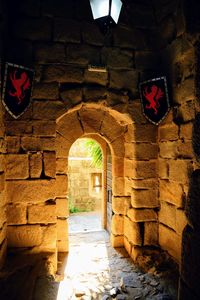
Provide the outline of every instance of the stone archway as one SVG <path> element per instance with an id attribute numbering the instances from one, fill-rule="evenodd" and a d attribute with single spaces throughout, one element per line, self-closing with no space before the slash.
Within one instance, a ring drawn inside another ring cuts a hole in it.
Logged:
<path id="1" fill-rule="evenodd" d="M 136 124 L 127 116 L 99 104 L 83 104 L 66 113 L 57 120 L 57 133 L 56 142 L 57 164 L 67 164 L 67 158 L 69 150 L 74 141 L 83 136 L 94 135 L 98 136 L 106 141 L 111 149 L 112 159 L 112 164 L 113 184 L 112 182 L 113 196 L 112 207 L 113 213 L 111 229 L 111 239 L 113 247 L 118 247 L 125 246 L 129 254 L 134 258 L 139 249 L 143 246 L 158 244 L 158 233 L 157 214 L 154 209 L 158 207 L 157 188 L 157 167 L 156 160 L 157 156 L 156 135 L 156 130 L 152 130 L 152 126 L 147 124 Z M 58 222 L 58 236 L 57 245 L 58 251 L 68 251 L 68 236 L 65 216 L 61 217 L 57 214 Z M 59 208 L 61 202 L 66 203 L 67 191 L 67 170 L 65 174 L 61 172 L 57 176 L 56 182 L 59 197 L 57 197 L 57 205 Z"/>

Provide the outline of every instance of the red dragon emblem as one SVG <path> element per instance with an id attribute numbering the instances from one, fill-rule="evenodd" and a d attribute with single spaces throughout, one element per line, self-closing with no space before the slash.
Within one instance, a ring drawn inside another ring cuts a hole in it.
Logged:
<path id="1" fill-rule="evenodd" d="M 17 104 L 21 104 L 25 96 L 25 91 L 29 89 L 31 87 L 30 80 L 26 72 L 21 73 L 20 77 L 18 78 L 17 79 L 16 72 L 17 72 L 16 70 L 12 73 L 10 73 L 10 79 L 12 83 L 13 89 L 16 91 L 14 92 L 8 91 L 10 96 L 16 97 L 17 99 Z"/>
<path id="2" fill-rule="evenodd" d="M 155 85 L 154 85 L 150 87 L 150 92 L 148 88 L 149 87 L 145 87 L 143 94 L 146 99 L 149 103 L 149 106 L 147 103 L 146 108 L 147 109 L 153 109 L 155 114 L 157 115 L 158 111 L 159 106 L 160 108 L 159 100 L 163 97 L 164 93 L 162 92 L 161 88 L 160 88 Z"/>

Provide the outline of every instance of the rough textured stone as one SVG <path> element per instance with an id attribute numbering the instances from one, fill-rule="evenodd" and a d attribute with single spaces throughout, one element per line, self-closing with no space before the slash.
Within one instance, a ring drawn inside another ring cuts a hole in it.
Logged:
<path id="1" fill-rule="evenodd" d="M 40 246 L 41 251 L 44 252 L 44 251 L 49 252 L 54 252 L 56 251 L 57 233 L 57 226 L 53 224 L 49 224 L 48 226 L 42 226 L 42 230 L 43 238 L 42 242 Z"/>
<path id="2" fill-rule="evenodd" d="M 5 186 L 5 174 L 6 173 L 2 172 L 0 174 L 0 192 L 2 192 L 4 190 Z"/>
<path id="3" fill-rule="evenodd" d="M 41 223 L 42 224 L 55 223 L 56 221 L 56 205 L 52 205 L 54 204 L 50 205 L 33 205 L 28 207 L 28 223 L 31 224 Z"/>
<path id="4" fill-rule="evenodd" d="M 44 44 L 36 44 L 34 51 L 35 55 L 35 60 L 40 63 L 55 63 L 66 62 L 65 52 L 65 48 L 64 44 L 58 43 L 54 43 L 50 45 L 46 44 L 42 43 Z"/>
<path id="5" fill-rule="evenodd" d="M 158 198 L 157 191 L 155 190 L 138 190 L 134 189 L 132 190 L 131 199 L 131 205 L 135 208 L 153 208 L 158 207 Z"/>
<path id="6" fill-rule="evenodd" d="M 60 93 L 61 98 L 65 103 L 67 102 L 69 106 L 71 102 L 73 105 L 77 104 L 81 102 L 83 98 L 83 92 L 81 87 L 74 87 L 73 89 L 71 88 L 66 88 L 66 89 L 64 88 Z"/>
<path id="7" fill-rule="evenodd" d="M 26 218 L 27 212 L 27 207 L 24 205 L 8 205 L 7 208 L 7 221 L 8 225 L 26 224 L 27 222 L 27 216 Z"/>
<path id="8" fill-rule="evenodd" d="M 66 108 L 64 104 L 60 101 L 57 101 L 52 100 L 48 101 L 34 101 L 33 106 L 33 118 L 37 120 L 54 120 L 63 114 L 66 110 Z"/>
<path id="9" fill-rule="evenodd" d="M 188 222 L 186 215 L 184 210 L 178 209 L 176 211 L 176 230 L 177 234 L 182 235 L 184 229 Z"/>
<path id="10" fill-rule="evenodd" d="M 83 79 L 83 71 L 79 68 L 74 67 L 66 65 L 62 65 L 58 64 L 60 65 L 48 65 L 44 67 L 43 74 L 43 81 L 48 82 L 56 82 L 54 81 L 61 83 L 82 83 Z"/>
<path id="11" fill-rule="evenodd" d="M 159 224 L 159 243 L 161 247 L 165 250 L 167 250 L 172 257 L 178 262 L 180 263 L 181 257 L 181 240 L 182 242 L 181 236 L 177 235 L 174 231 L 165 226 L 161 224 Z"/>
<path id="12" fill-rule="evenodd" d="M 113 180 L 113 195 L 116 196 L 124 196 L 124 178 L 122 177 L 114 177 Z"/>
<path id="13" fill-rule="evenodd" d="M 138 223 L 134 222 L 133 222 L 127 217 L 125 217 L 124 220 L 124 234 L 130 243 L 134 245 L 139 245 L 139 247 L 142 243 L 141 237 L 140 234 L 140 228 Z"/>
<path id="14" fill-rule="evenodd" d="M 124 237 L 123 235 L 119 235 L 115 236 L 116 235 L 111 234 L 111 243 L 114 248 L 121 247 L 125 246 L 124 245 Z"/>
<path id="15" fill-rule="evenodd" d="M 54 152 L 45 152 L 44 151 L 43 156 L 44 172 L 45 176 L 53 178 L 55 178 L 56 174 L 56 153 Z"/>
<path id="16" fill-rule="evenodd" d="M 66 240 L 57 240 L 57 248 L 58 252 L 68 252 L 69 250 L 69 242 L 66 238 Z"/>
<path id="17" fill-rule="evenodd" d="M 135 179 L 137 180 L 133 179 L 125 178 L 126 188 L 128 184 L 130 191 L 131 193 L 132 189 L 132 188 L 137 189 L 147 190 L 152 189 L 156 190 L 158 187 L 158 182 L 156 178 L 154 179 Z"/>
<path id="18" fill-rule="evenodd" d="M 59 218 L 63 217 L 61 218 L 65 217 L 65 218 L 69 216 L 69 210 L 68 199 L 66 198 L 57 198 L 56 201 L 56 211 L 57 217 L 61 217 Z"/>
<path id="19" fill-rule="evenodd" d="M 40 226 L 38 225 L 24 225 L 20 226 L 8 226 L 7 229 L 8 247 L 20 248 L 21 247 L 31 247 L 40 245 L 42 241 L 42 230 Z"/>
<path id="20" fill-rule="evenodd" d="M 176 141 L 171 141 L 167 142 L 163 142 L 159 144 L 160 152 L 160 157 L 163 158 L 177 158 L 178 156 L 178 142 Z"/>
<path id="21" fill-rule="evenodd" d="M 78 22 L 72 19 L 63 19 L 60 18 L 55 20 L 54 33 L 54 40 L 58 42 L 65 42 L 80 43 L 81 39 L 81 32 L 80 28 L 81 24 Z"/>
<path id="22" fill-rule="evenodd" d="M 68 238 L 68 224 L 66 219 L 58 219 L 57 222 L 57 239 L 61 241 L 66 241 Z"/>
<path id="23" fill-rule="evenodd" d="M 166 124 L 166 125 L 159 127 L 159 140 L 162 141 L 172 141 L 177 140 L 179 136 L 178 137 L 179 131 L 179 127 L 175 124 Z"/>
<path id="24" fill-rule="evenodd" d="M 136 68 L 139 69 L 150 69 L 155 68 L 155 67 L 160 65 L 160 57 L 157 52 L 141 51 L 136 51 L 135 56 L 135 60 Z"/>
<path id="25" fill-rule="evenodd" d="M 125 176 L 136 179 L 144 179 L 153 178 L 156 176 L 157 172 L 157 165 L 155 161 L 135 161 L 126 159 L 124 160 L 125 166 Z"/>
<path id="26" fill-rule="evenodd" d="M 129 197 L 113 197 L 112 200 L 112 209 L 115 214 L 119 214 L 126 215 L 127 212 L 131 205 L 131 198 Z"/>
<path id="27" fill-rule="evenodd" d="M 178 160 L 174 161 L 170 161 L 169 164 L 169 179 L 173 181 L 175 181 L 181 183 L 187 183 L 189 180 L 192 170 L 193 166 L 192 167 L 192 162 L 189 160 Z"/>
<path id="28" fill-rule="evenodd" d="M 144 160 L 155 159 L 157 158 L 158 152 L 158 147 L 156 144 L 138 143 L 125 143 L 125 157 L 132 159 Z"/>
<path id="29" fill-rule="evenodd" d="M 184 124 L 180 126 L 180 138 L 188 139 L 191 140 L 192 138 L 192 130 L 193 124 L 191 123 L 186 123 L 188 124 Z"/>
<path id="30" fill-rule="evenodd" d="M 181 185 L 179 183 L 167 181 L 168 180 L 160 180 L 160 193 L 159 197 L 161 201 L 162 200 L 168 202 L 177 206 L 178 207 L 182 207 L 183 205 L 183 189 Z"/>
<path id="31" fill-rule="evenodd" d="M 112 217 L 111 230 L 114 235 L 123 235 L 124 229 L 124 217 L 119 215 L 115 215 Z"/>
<path id="32" fill-rule="evenodd" d="M 88 65 L 91 61 L 95 64 L 99 64 L 100 62 L 100 52 L 98 48 L 96 47 L 91 46 L 87 45 L 72 45 L 72 44 L 67 46 L 67 60 L 69 63 L 73 63 L 83 65 Z"/>
<path id="33" fill-rule="evenodd" d="M 132 68 L 133 66 L 133 51 L 123 50 L 119 48 L 113 48 L 105 47 L 102 51 L 102 60 L 105 65 L 112 68 L 118 68 L 116 69 L 123 68 Z"/>
<path id="34" fill-rule="evenodd" d="M 108 82 L 108 72 L 92 72 L 88 70 L 85 70 L 84 75 L 84 80 L 86 83 L 102 85 L 102 86 L 106 86 Z"/>
<path id="35" fill-rule="evenodd" d="M 57 129 L 58 132 L 69 141 L 73 142 L 72 143 L 78 138 L 82 136 L 83 132 L 77 113 L 76 112 L 65 116 L 58 122 Z"/>
<path id="36" fill-rule="evenodd" d="M 31 153 L 29 157 L 30 174 L 30 177 L 33 178 L 40 178 L 40 177 L 42 173 L 42 153 L 40 152 L 36 152 L 38 153 Z"/>
<path id="37" fill-rule="evenodd" d="M 174 100 L 175 102 L 180 104 L 189 100 L 195 99 L 195 81 L 193 77 L 191 79 L 191 77 L 187 79 L 179 86 L 179 87 L 175 89 L 174 98 Z"/>
<path id="38" fill-rule="evenodd" d="M 53 82 L 49 83 L 37 83 L 34 87 L 33 94 L 33 98 L 36 99 L 43 99 L 47 100 L 48 99 L 57 100 L 59 96 L 58 91 L 58 84 L 56 82 Z"/>
<path id="39" fill-rule="evenodd" d="M 195 111 L 194 102 L 192 101 L 187 101 L 186 103 L 182 103 L 176 110 L 175 118 L 175 122 L 179 124 L 187 122 L 194 120 L 195 116 Z"/>
<path id="40" fill-rule="evenodd" d="M 176 231 L 176 207 L 173 205 L 163 201 L 161 201 L 160 204 L 161 204 L 159 214 L 159 222 L 162 223 L 167 226 L 171 228 Z M 178 223 L 178 220 L 177 221 Z"/>
<path id="41" fill-rule="evenodd" d="M 6 179 L 25 179 L 29 177 L 29 170 L 28 155 L 26 154 L 14 155 L 16 154 L 8 154 L 10 155 L 6 155 Z"/>
<path id="42" fill-rule="evenodd" d="M 63 158 L 57 158 L 56 161 L 56 174 L 67 174 L 67 159 Z"/>
<path id="43" fill-rule="evenodd" d="M 138 72 L 134 70 L 118 71 L 113 70 L 113 71 L 110 72 L 110 88 L 119 89 L 119 87 L 124 88 L 122 89 L 130 91 L 133 95 L 137 95 L 138 92 L 136 88 L 138 83 Z"/>
<path id="44" fill-rule="evenodd" d="M 47 200 L 55 198 L 55 181 L 56 180 L 53 179 L 49 180 L 26 180 L 8 181 L 6 182 L 6 186 L 8 203 L 36 203 L 43 202 Z"/>
<path id="45" fill-rule="evenodd" d="M 103 136 L 104 136 L 111 142 L 113 141 L 122 135 L 123 135 L 126 130 L 126 128 L 125 126 L 121 126 L 120 122 L 114 118 L 111 114 L 107 113 L 106 113 L 103 120 L 100 131 Z"/>
<path id="46" fill-rule="evenodd" d="M 169 171 L 168 160 L 160 159 L 159 158 L 158 165 L 159 173 L 159 177 L 162 179 L 168 179 L 169 177 Z"/>
<path id="47" fill-rule="evenodd" d="M 67 192 L 67 189 L 68 179 L 67 175 L 57 175 L 56 178 L 56 196 L 59 197 L 66 196 Z"/>
<path id="48" fill-rule="evenodd" d="M 6 139 L 7 149 L 7 153 L 18 153 L 20 149 L 20 139 L 19 137 L 7 136 Z"/>
<path id="49" fill-rule="evenodd" d="M 105 112 L 101 110 L 91 109 L 84 109 L 84 106 L 79 112 L 79 114 L 83 128 L 85 133 L 97 133 L 99 132 L 104 118 Z"/>
<path id="50" fill-rule="evenodd" d="M 28 122 L 22 121 L 9 121 L 5 122 L 6 134 L 9 136 L 13 136 L 20 135 L 20 136 L 24 134 L 32 133 L 32 124 Z"/>
<path id="51" fill-rule="evenodd" d="M 158 223 L 156 222 L 145 222 L 144 227 L 144 246 L 154 246 L 158 245 Z"/>
<path id="52" fill-rule="evenodd" d="M 157 213 L 152 209 L 136 209 L 132 208 L 128 210 L 127 215 L 133 222 L 143 222 L 156 221 L 157 219 Z"/>

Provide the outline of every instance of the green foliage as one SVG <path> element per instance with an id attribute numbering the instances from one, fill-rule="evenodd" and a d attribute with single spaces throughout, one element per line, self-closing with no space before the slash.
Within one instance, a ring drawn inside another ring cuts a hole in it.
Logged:
<path id="1" fill-rule="evenodd" d="M 89 153 L 89 156 L 91 156 L 92 160 L 91 166 L 97 168 L 102 168 L 102 164 L 103 158 L 102 151 L 100 145 L 95 141 L 91 139 L 87 139 L 85 142 L 85 146 Z"/>

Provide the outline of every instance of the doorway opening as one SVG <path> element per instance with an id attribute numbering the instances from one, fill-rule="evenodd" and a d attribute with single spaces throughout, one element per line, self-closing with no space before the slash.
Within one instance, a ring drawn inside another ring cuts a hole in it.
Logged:
<path id="1" fill-rule="evenodd" d="M 69 233 L 97 231 L 102 230 L 103 216 L 102 212 L 103 202 L 103 155 L 101 147 L 94 139 L 88 138 L 79 138 L 70 148 L 68 159 L 68 189 L 69 211 L 70 213 L 68 221 L 69 227 Z"/>

